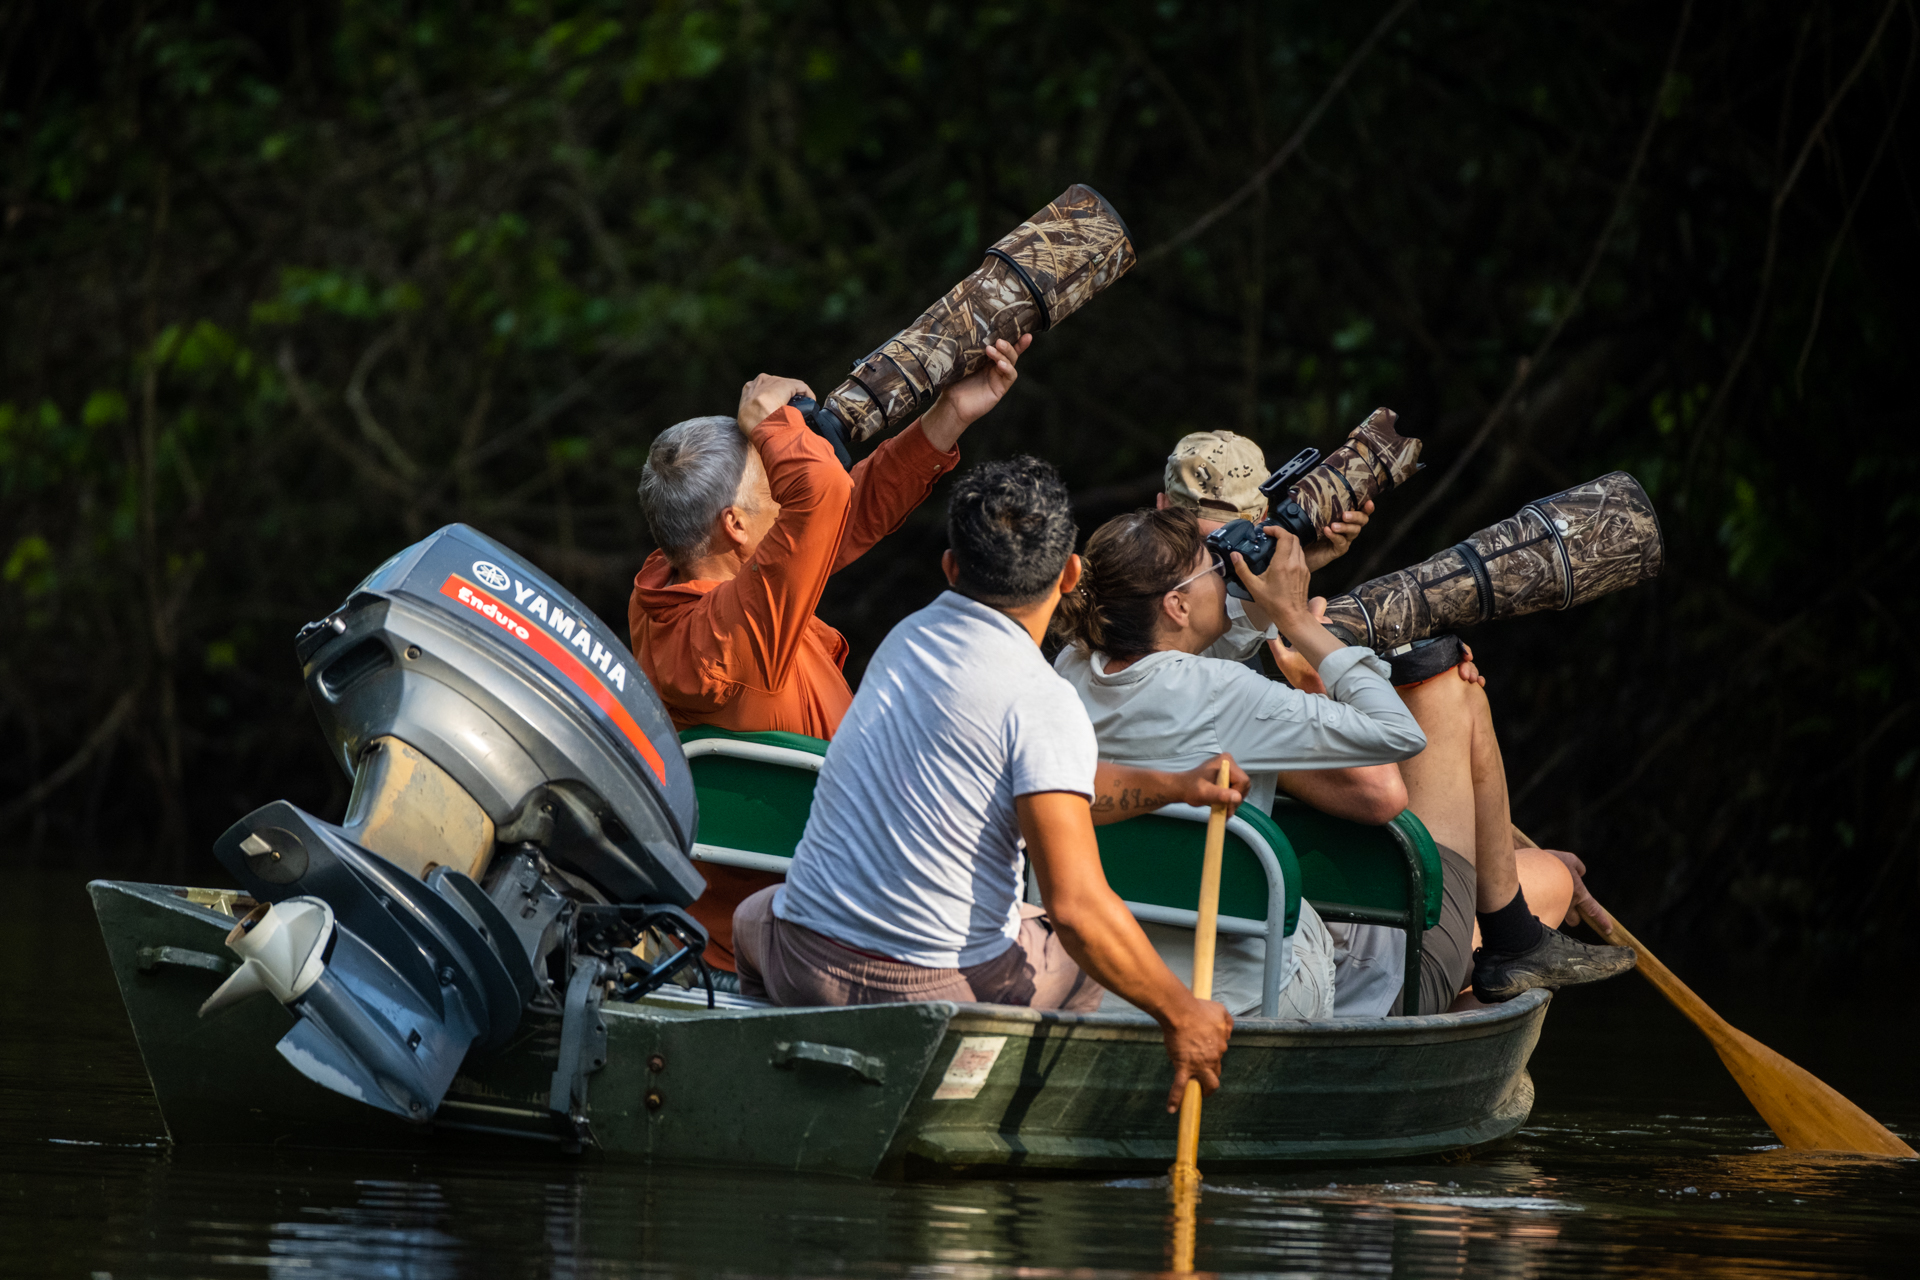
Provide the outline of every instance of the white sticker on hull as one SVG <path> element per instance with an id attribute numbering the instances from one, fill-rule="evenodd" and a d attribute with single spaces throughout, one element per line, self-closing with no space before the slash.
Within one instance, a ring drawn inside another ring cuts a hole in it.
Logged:
<path id="1" fill-rule="evenodd" d="M 1006 1036 L 971 1036 L 963 1038 L 945 1074 L 933 1095 L 935 1100 L 975 1098 L 982 1089 L 1007 1040 Z"/>

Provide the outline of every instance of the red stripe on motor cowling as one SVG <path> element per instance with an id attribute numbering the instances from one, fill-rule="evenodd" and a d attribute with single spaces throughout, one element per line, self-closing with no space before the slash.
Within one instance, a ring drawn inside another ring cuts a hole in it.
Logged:
<path id="1" fill-rule="evenodd" d="M 633 744 L 664 785 L 667 776 L 661 756 L 626 708 L 612 695 L 582 661 L 543 626 L 534 623 L 476 585 L 452 573 L 443 585 L 442 594 L 473 609 L 478 615 L 498 624 L 503 632 L 524 643 L 559 668 L 600 708 Z M 488 605 L 497 612 L 489 615 Z"/>

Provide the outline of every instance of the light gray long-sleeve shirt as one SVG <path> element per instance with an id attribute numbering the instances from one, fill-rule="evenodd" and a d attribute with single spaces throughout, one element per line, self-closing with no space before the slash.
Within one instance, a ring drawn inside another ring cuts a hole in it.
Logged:
<path id="1" fill-rule="evenodd" d="M 1071 645 L 1055 659 L 1055 670 L 1075 688 L 1093 721 L 1101 758 L 1144 767 L 1183 769 L 1195 767 L 1217 752 L 1229 752 L 1250 775 L 1249 801 L 1268 813 L 1273 808 L 1278 771 L 1373 765 L 1408 759 L 1426 748 L 1425 735 L 1390 683 L 1388 664 L 1364 647 L 1346 646 L 1325 659 L 1319 672 L 1330 696 L 1308 695 L 1226 659 L 1168 651 L 1153 653 L 1116 673 L 1107 672 L 1108 658 Z"/>
<path id="2" fill-rule="evenodd" d="M 1241 618 L 1205 656 L 1160 651 L 1109 675 L 1106 656 L 1070 646 L 1055 660 L 1055 670 L 1075 688 L 1093 721 L 1101 758 L 1144 767 L 1191 769 L 1218 752 L 1230 752 L 1251 777 L 1247 801 L 1265 812 L 1273 811 L 1279 771 L 1381 764 L 1407 759 L 1425 749 L 1425 735 L 1391 685 L 1388 664 L 1367 649 L 1346 646 L 1328 657 L 1318 671 L 1331 696 L 1305 694 L 1236 662 L 1265 638 Z M 1405 933 L 1381 925 L 1326 925 L 1336 965 L 1335 1016 L 1384 1016 L 1398 994 L 1404 963 Z M 1259 991 L 1265 944 L 1256 938 L 1222 937 L 1216 959 L 1216 991 Z M 1149 934 L 1171 963 L 1191 954 L 1191 935 L 1161 928 Z"/>
<path id="3" fill-rule="evenodd" d="M 1277 627 L 1270 624 L 1263 630 L 1255 629 L 1246 613 L 1244 604 L 1239 598 L 1229 594 L 1226 600 L 1226 608 L 1229 619 L 1229 630 L 1204 652 L 1203 656 L 1234 661 L 1243 663 L 1252 658 L 1263 644 L 1278 637 Z"/>

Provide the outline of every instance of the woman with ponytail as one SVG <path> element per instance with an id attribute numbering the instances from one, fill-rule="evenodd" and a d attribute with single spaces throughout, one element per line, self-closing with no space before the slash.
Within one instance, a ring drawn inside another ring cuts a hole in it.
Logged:
<path id="1" fill-rule="evenodd" d="M 1055 617 L 1055 636 L 1067 642 L 1054 667 L 1079 693 L 1093 721 L 1103 758 L 1128 761 L 1184 758 L 1205 742 L 1227 742 L 1252 779 L 1246 802 L 1271 811 L 1279 771 L 1390 764 L 1424 750 L 1426 738 L 1389 683 L 1386 663 L 1366 649 L 1341 645 L 1319 623 L 1307 597 L 1308 567 L 1299 541 L 1275 528 L 1281 544 L 1265 574 L 1253 575 L 1236 552 L 1230 566 L 1212 557 L 1193 512 L 1163 508 L 1119 517 L 1095 532 L 1083 554 L 1080 588 L 1063 599 Z M 1257 608 L 1323 680 L 1329 693 L 1322 698 L 1267 679 L 1241 663 L 1205 655 L 1229 630 L 1225 578 L 1226 571 L 1238 572 Z M 1334 1013 L 1334 942 L 1311 905 L 1303 902 L 1292 950 L 1295 971 L 1282 976 L 1281 1017 L 1326 1018 Z M 1265 947 L 1261 938 L 1223 936 L 1217 942 L 1215 994 L 1235 1014 L 1258 1012 Z M 1171 968 L 1190 964 L 1191 930 L 1149 924 L 1145 929 Z"/>
<path id="2" fill-rule="evenodd" d="M 1483 694 L 1468 673 L 1394 688 L 1387 662 L 1363 647 L 1344 647 L 1323 627 L 1307 594 L 1308 567 L 1297 539 L 1275 526 L 1266 530 L 1280 545 L 1266 573 L 1254 575 L 1236 552 L 1228 565 L 1207 551 L 1201 523 L 1192 511 L 1167 508 L 1116 518 L 1094 533 L 1084 554 L 1081 586 L 1056 613 L 1056 635 L 1067 642 L 1054 668 L 1076 688 L 1093 722 L 1103 760 L 1168 768 L 1228 751 L 1251 775 L 1246 801 L 1270 812 L 1278 790 L 1349 820 L 1381 823 L 1408 806 L 1437 834 L 1444 880 L 1442 918 L 1423 945 L 1420 1012 L 1442 1012 L 1471 979 L 1481 999 L 1507 999 L 1529 986 L 1560 987 L 1616 975 L 1632 963 L 1619 950 L 1584 945 L 1548 927 L 1566 913 L 1573 891 L 1571 876 L 1551 854 L 1511 849 L 1504 777 Z M 1323 938 L 1338 982 L 1340 1014 L 1380 1016 L 1399 1006 L 1404 937 L 1385 926 L 1339 925 L 1335 938 L 1304 903 L 1293 950 L 1308 980 L 1291 1003 L 1310 1011 Z M 1249 619 L 1270 621 L 1287 641 L 1282 681 L 1271 681 L 1241 663 L 1210 656 L 1229 629 L 1225 575 L 1232 571 L 1251 596 Z M 1257 1001 L 1264 943 L 1242 938 L 1220 944 L 1218 987 L 1231 1011 Z M 1191 954 L 1191 931 L 1148 928 L 1164 958 Z M 1491 937 L 1518 937 L 1519 944 L 1475 951 L 1475 923 Z"/>

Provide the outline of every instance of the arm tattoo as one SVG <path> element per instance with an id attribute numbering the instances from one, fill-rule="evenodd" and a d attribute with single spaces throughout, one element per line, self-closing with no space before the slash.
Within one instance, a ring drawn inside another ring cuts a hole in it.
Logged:
<path id="1" fill-rule="evenodd" d="M 1175 801 L 1178 797 L 1163 795 L 1156 792 L 1146 792 L 1139 788 L 1122 788 L 1117 797 L 1106 794 L 1097 795 L 1092 804 L 1093 813 L 1106 814 L 1117 811 L 1126 813 L 1149 812 Z"/>

